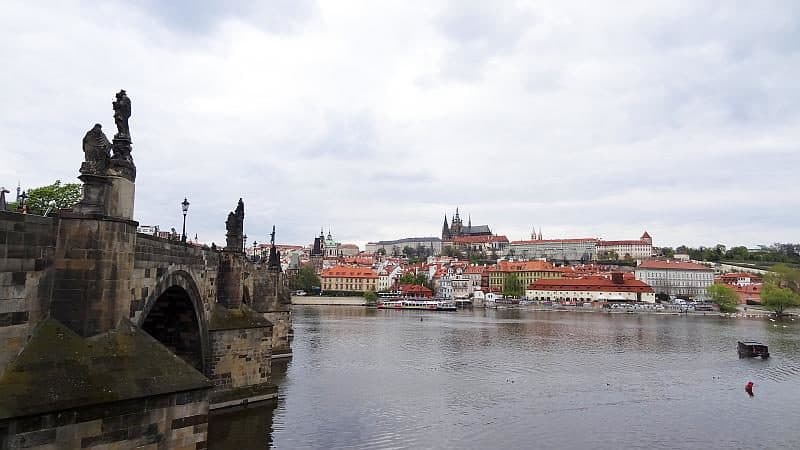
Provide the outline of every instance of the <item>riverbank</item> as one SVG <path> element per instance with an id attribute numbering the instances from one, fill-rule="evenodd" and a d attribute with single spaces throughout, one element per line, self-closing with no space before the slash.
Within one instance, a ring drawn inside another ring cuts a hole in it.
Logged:
<path id="1" fill-rule="evenodd" d="M 291 300 L 293 305 L 322 306 L 366 306 L 366 298 L 354 296 L 348 297 L 311 296 L 292 296 Z"/>

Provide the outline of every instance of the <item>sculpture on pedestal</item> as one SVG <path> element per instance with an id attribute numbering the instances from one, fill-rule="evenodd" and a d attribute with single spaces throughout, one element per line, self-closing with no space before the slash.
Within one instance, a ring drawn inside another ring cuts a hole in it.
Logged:
<path id="1" fill-rule="evenodd" d="M 116 100 L 112 102 L 115 123 L 118 130 L 114 137 L 113 142 L 114 155 L 111 159 L 111 167 L 114 175 L 125 177 L 135 182 L 136 169 L 131 156 L 132 144 L 129 125 L 128 121 L 131 115 L 131 102 L 124 89 L 120 90 L 116 95 Z"/>
<path id="2" fill-rule="evenodd" d="M 226 221 L 226 250 L 237 252 L 244 252 L 244 246 L 243 224 L 244 218 L 244 205 L 241 197 L 234 212 L 230 212 Z"/>
<path id="3" fill-rule="evenodd" d="M 103 132 L 101 124 L 95 124 L 93 128 L 87 132 L 83 140 L 83 149 L 85 156 L 85 160 L 80 169 L 80 174 L 93 175 L 105 175 L 110 157 L 111 144 Z"/>
<path id="4" fill-rule="evenodd" d="M 136 169 L 131 156 L 131 141 L 128 121 L 131 115 L 131 102 L 123 89 L 116 94 L 116 100 L 112 102 L 117 131 L 111 143 L 102 130 L 102 126 L 97 124 L 85 134 L 82 143 L 85 159 L 81 166 L 79 177 L 83 183 L 83 198 L 75 207 L 73 211 L 84 214 L 98 214 L 131 219 L 133 214 L 134 188 Z"/>
<path id="5" fill-rule="evenodd" d="M 269 253 L 268 262 L 267 266 L 269 270 L 280 272 L 281 271 L 280 256 L 280 252 L 276 249 L 275 242 L 275 227 L 273 224 L 273 228 L 271 234 L 271 245 Z"/>
<path id="6" fill-rule="evenodd" d="M 130 138 L 130 133 L 128 121 L 131 115 L 131 103 L 129 97 L 127 97 L 125 90 L 120 90 L 116 95 L 116 101 L 111 102 L 114 110 L 114 118 L 118 131 L 115 137 L 125 137 Z"/>

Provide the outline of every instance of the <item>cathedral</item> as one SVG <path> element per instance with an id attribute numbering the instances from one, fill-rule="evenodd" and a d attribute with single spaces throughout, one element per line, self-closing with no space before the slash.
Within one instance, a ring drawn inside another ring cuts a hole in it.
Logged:
<path id="1" fill-rule="evenodd" d="M 484 225 L 472 226 L 471 221 L 471 217 L 468 217 L 468 224 L 464 226 L 457 207 L 454 216 L 452 216 L 451 222 L 448 226 L 447 216 L 445 214 L 441 239 L 444 241 L 449 241 L 456 237 L 465 236 L 491 236 L 492 233 L 488 225 Z"/>

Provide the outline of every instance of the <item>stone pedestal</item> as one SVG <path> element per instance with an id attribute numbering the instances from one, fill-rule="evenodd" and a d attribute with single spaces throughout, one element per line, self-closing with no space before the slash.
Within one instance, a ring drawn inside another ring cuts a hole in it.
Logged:
<path id="1" fill-rule="evenodd" d="M 133 218 L 135 189 L 135 183 L 125 178 L 113 176 L 108 178 L 110 183 L 106 191 L 105 210 L 105 215 L 112 217 L 131 220 Z"/>
<path id="2" fill-rule="evenodd" d="M 223 305 L 227 308 L 232 309 L 240 307 L 243 295 L 242 281 L 244 270 L 244 258 L 240 253 L 224 250 L 220 255 L 217 279 L 217 302 Z"/>
<path id="3" fill-rule="evenodd" d="M 92 214 L 105 215 L 106 193 L 108 188 L 111 183 L 108 177 L 88 174 L 83 174 L 78 177 L 83 183 L 83 198 L 74 208 L 75 212 L 83 214 Z"/>

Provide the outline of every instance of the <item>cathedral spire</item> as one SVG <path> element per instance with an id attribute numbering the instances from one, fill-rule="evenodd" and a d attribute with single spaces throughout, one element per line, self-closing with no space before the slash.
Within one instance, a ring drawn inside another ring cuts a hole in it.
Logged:
<path id="1" fill-rule="evenodd" d="M 450 228 L 447 221 L 447 217 L 445 213 L 444 217 L 444 221 L 442 231 L 442 240 L 449 240 L 451 236 L 450 235 Z"/>

